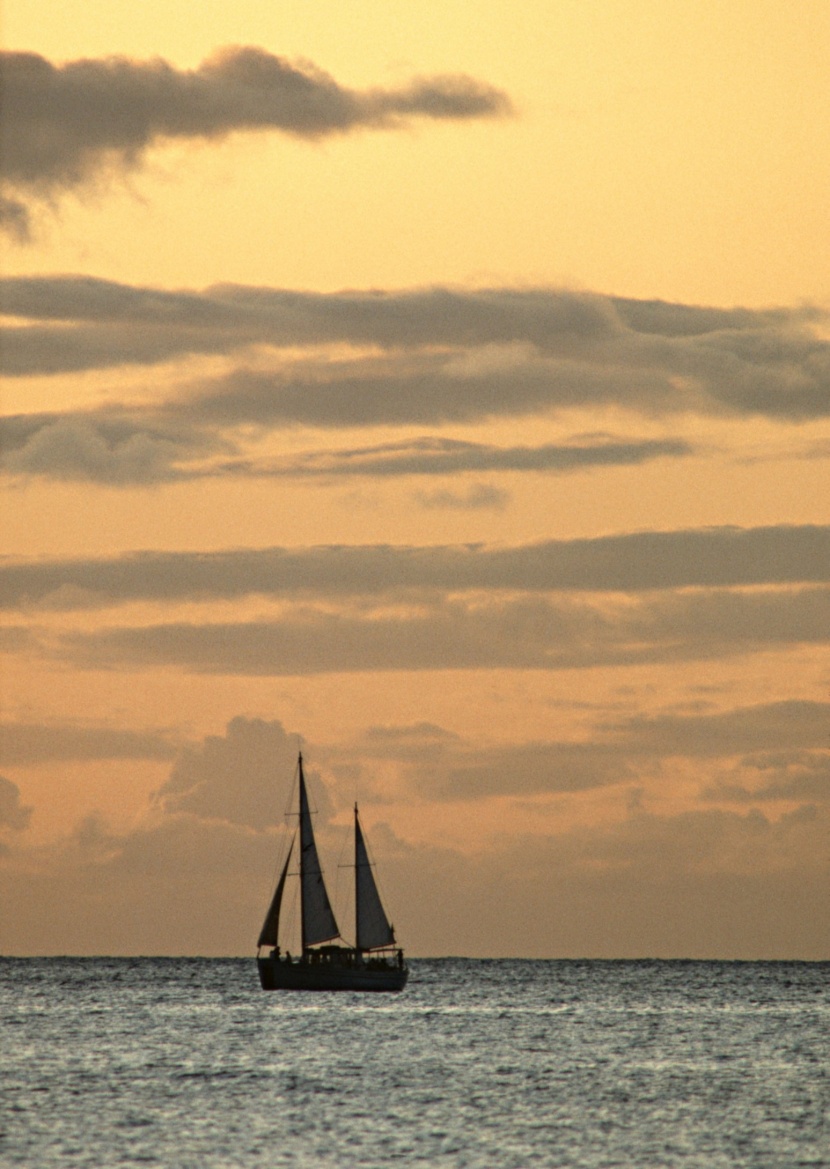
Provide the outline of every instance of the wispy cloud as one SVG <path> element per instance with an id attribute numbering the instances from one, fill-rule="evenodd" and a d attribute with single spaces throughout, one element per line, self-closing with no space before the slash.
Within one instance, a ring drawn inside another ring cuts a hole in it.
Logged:
<path id="1" fill-rule="evenodd" d="M 511 471 L 570 472 L 592 467 L 636 465 L 661 457 L 683 457 L 694 453 L 689 443 L 677 439 L 628 441 L 616 440 L 610 437 L 601 440 L 531 446 L 504 447 L 440 437 L 425 437 L 409 441 L 365 447 L 304 453 L 293 458 L 271 463 L 263 462 L 251 468 L 258 474 L 291 477 L 345 477 L 364 476 L 380 478 L 407 475 L 451 475 L 468 472 Z"/>
<path id="2" fill-rule="evenodd" d="M 826 726 L 830 703 L 783 701 L 708 713 L 653 715 L 615 721 L 606 716 L 592 724 L 589 737 L 572 741 L 539 741 L 493 746 L 437 735 L 407 735 L 404 727 L 397 736 L 367 737 L 360 743 L 360 758 L 371 759 L 376 755 L 396 761 L 403 769 L 408 785 L 425 798 L 481 800 L 494 796 L 576 792 L 612 785 L 631 785 L 679 760 L 738 761 L 743 778 L 757 768 L 767 766 L 768 753 L 799 750 L 801 782 L 775 786 L 770 781 L 761 798 L 790 799 L 813 798 L 823 780 L 825 787 L 823 798 L 830 799 L 827 777 Z M 705 789 L 701 794 L 705 800 L 735 801 L 732 789 L 720 786 Z M 742 802 L 752 802 L 753 794 L 741 787 Z"/>
<path id="3" fill-rule="evenodd" d="M 505 590 L 512 592 L 586 591 L 611 592 L 830 582 L 830 525 L 780 526 L 745 529 L 735 527 L 635 533 L 586 539 L 553 540 L 505 548 L 476 545 L 411 546 L 367 545 L 250 549 L 196 552 L 134 552 L 108 558 L 44 559 L 27 562 L 0 561 L 0 606 L 9 609 L 25 607 L 106 607 L 134 601 L 169 602 L 236 598 L 255 595 L 306 598 L 392 595 L 417 591 Z"/>
<path id="4" fill-rule="evenodd" d="M 808 305 L 764 309 L 724 308 L 616 297 L 561 288 L 427 288 L 397 291 L 378 289 L 319 293 L 288 289 L 221 284 L 202 290 L 177 290 L 129 285 L 87 276 L 57 275 L 0 278 L 0 299 L 6 315 L 44 324 L 10 334 L 5 361 L 11 374 L 59 372 L 124 364 L 164 362 L 177 353 L 228 352 L 255 342 L 275 347 L 343 343 L 392 350 L 440 347 L 489 352 L 492 366 L 503 348 L 523 342 L 544 353 L 577 357 L 605 352 L 601 346 L 636 338 L 681 342 L 706 339 L 742 348 L 773 361 L 787 358 L 786 347 L 772 342 L 814 338 L 809 327 L 827 320 L 827 311 Z"/>
<path id="5" fill-rule="evenodd" d="M 535 598 L 422 602 L 412 615 L 354 614 L 307 606 L 291 607 L 278 618 L 248 622 L 170 622 L 153 625 L 109 627 L 93 632 L 63 634 L 56 652 L 78 668 L 121 669 L 173 666 L 196 673 L 285 676 L 367 671 L 475 669 L 570 669 L 714 659 L 805 644 L 825 645 L 830 639 L 830 589 L 817 588 L 766 592 L 705 591 L 701 593 L 670 593 L 631 602 L 591 604 Z"/>
<path id="6" fill-rule="evenodd" d="M 117 727 L 45 723 L 6 722 L 0 725 L 0 765 L 9 767 L 56 762 L 113 759 L 172 759 L 178 751 L 178 744 L 173 737 L 157 731 L 135 731 Z"/>
<path id="7" fill-rule="evenodd" d="M 339 428 L 393 426 L 439 427 L 611 407 L 639 417 L 762 417 L 796 423 L 830 416 L 830 345 L 820 330 L 828 317 L 817 309 L 730 310 L 630 300 L 552 289 L 459 291 L 446 289 L 317 295 L 270 289 L 218 288 L 202 293 L 145 289 L 74 278 L 10 278 L 0 285 L 4 311 L 20 323 L 6 330 L 3 355 L 7 372 L 21 376 L 177 360 L 165 378 L 167 398 L 151 406 L 115 407 L 57 416 L 23 416 L 6 422 L 11 462 L 19 474 L 50 472 L 36 434 L 61 422 L 108 441 L 113 465 L 107 481 L 118 481 L 119 454 L 130 464 L 129 441 L 174 444 L 165 457 L 151 459 L 148 482 L 204 472 L 192 464 L 194 452 L 224 445 L 237 455 L 236 474 L 246 470 L 243 436 L 252 426 L 262 433 L 301 427 Z M 219 374 L 193 374 L 187 358 L 194 354 L 222 355 L 229 367 Z M 365 451 L 366 474 L 395 466 L 391 449 L 383 466 Z M 446 443 L 441 454 L 447 466 L 462 450 Z M 546 455 L 513 453 L 513 467 Z M 443 436 L 434 436 L 433 465 Z"/>
<path id="8" fill-rule="evenodd" d="M 299 479 L 332 482 L 349 478 L 385 479 L 412 476 L 446 476 L 471 473 L 507 472 L 561 474 L 612 466 L 636 466 L 655 459 L 689 457 L 696 449 L 681 439 L 618 439 L 610 435 L 562 443 L 505 447 L 435 436 L 355 448 L 311 450 L 277 458 L 245 453 L 231 431 L 174 418 L 155 411 L 132 412 L 109 408 L 93 413 L 15 415 L 2 421 L 3 448 L 0 470 L 15 480 L 38 478 L 92 483 L 110 487 L 149 487 L 201 478 Z M 492 486 L 471 494 L 446 496 L 473 507 L 505 500 L 505 493 Z"/>
<path id="9" fill-rule="evenodd" d="M 111 171 L 137 168 L 149 147 L 168 138 L 214 140 L 238 131 L 274 131 L 309 140 L 364 129 L 396 129 L 416 118 L 439 120 L 503 116 L 512 110 L 507 95 L 494 87 L 463 75 L 415 79 L 396 89 L 351 90 L 309 62 L 292 62 L 256 47 L 232 46 L 220 49 L 193 70 L 181 70 L 163 60 L 139 61 L 124 57 L 77 60 L 58 65 L 33 52 L 5 52 L 0 59 L 4 99 L 3 140 L 5 195 L 0 207 L 3 223 L 21 238 L 28 234 L 28 200 L 63 193 Z"/>

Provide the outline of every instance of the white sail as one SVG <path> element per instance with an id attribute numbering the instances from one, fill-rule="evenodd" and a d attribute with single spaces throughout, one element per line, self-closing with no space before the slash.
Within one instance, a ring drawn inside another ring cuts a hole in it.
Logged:
<path id="1" fill-rule="evenodd" d="M 356 877 L 356 945 L 358 950 L 367 950 L 395 944 L 394 932 L 387 918 L 381 902 L 368 856 L 355 807 L 355 855 Z"/>
<path id="2" fill-rule="evenodd" d="M 300 807 L 301 878 L 302 942 L 303 948 L 335 938 L 340 935 L 325 886 L 315 843 L 302 765 L 301 755 L 299 765 Z"/>
<path id="3" fill-rule="evenodd" d="M 280 911 L 289 864 L 293 850 L 294 840 L 292 839 L 283 869 L 261 930 L 257 944 L 258 947 L 269 945 L 275 948 L 278 943 L 279 921 Z"/>

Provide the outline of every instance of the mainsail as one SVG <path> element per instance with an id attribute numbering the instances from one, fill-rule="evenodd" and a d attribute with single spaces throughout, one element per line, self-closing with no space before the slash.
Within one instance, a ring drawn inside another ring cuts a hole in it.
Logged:
<path id="1" fill-rule="evenodd" d="M 367 950 L 395 944 L 394 932 L 387 918 L 380 899 L 359 822 L 356 805 L 355 807 L 355 855 L 356 877 L 356 946 L 358 950 Z"/>
<path id="2" fill-rule="evenodd" d="M 293 850 L 294 840 L 292 839 L 283 869 L 261 930 L 257 944 L 258 947 L 265 946 L 276 947 L 278 943 L 279 921 L 280 911 L 289 864 Z"/>
<path id="3" fill-rule="evenodd" d="M 300 859 L 302 922 L 302 946 L 304 952 L 307 947 L 341 936 L 335 919 L 324 883 L 314 837 L 302 765 L 302 755 L 299 760 L 300 810 L 300 834 L 301 852 Z"/>

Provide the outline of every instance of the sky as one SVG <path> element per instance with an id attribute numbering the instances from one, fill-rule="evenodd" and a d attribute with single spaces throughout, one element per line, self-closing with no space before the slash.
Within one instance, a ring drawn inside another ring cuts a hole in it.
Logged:
<path id="1" fill-rule="evenodd" d="M 579 0 L 379 3 L 199 1 L 4 0 L 0 210 L 3 327 L 0 741 L 0 952 L 10 954 L 252 954 L 283 845 L 297 751 L 301 746 L 317 812 L 318 842 L 338 914 L 349 890 L 343 851 L 356 798 L 397 935 L 411 955 L 830 959 L 830 268 L 830 8 L 821 0 Z"/>

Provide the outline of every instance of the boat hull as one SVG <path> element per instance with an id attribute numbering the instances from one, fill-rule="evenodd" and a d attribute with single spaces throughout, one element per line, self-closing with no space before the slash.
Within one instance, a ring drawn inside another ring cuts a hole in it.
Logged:
<path id="1" fill-rule="evenodd" d="M 326 961 L 291 960 L 272 956 L 256 958 L 261 986 L 265 990 L 334 991 L 400 992 L 405 987 L 409 970 L 404 966 L 399 966 L 384 962 L 355 962 L 350 964 Z"/>

